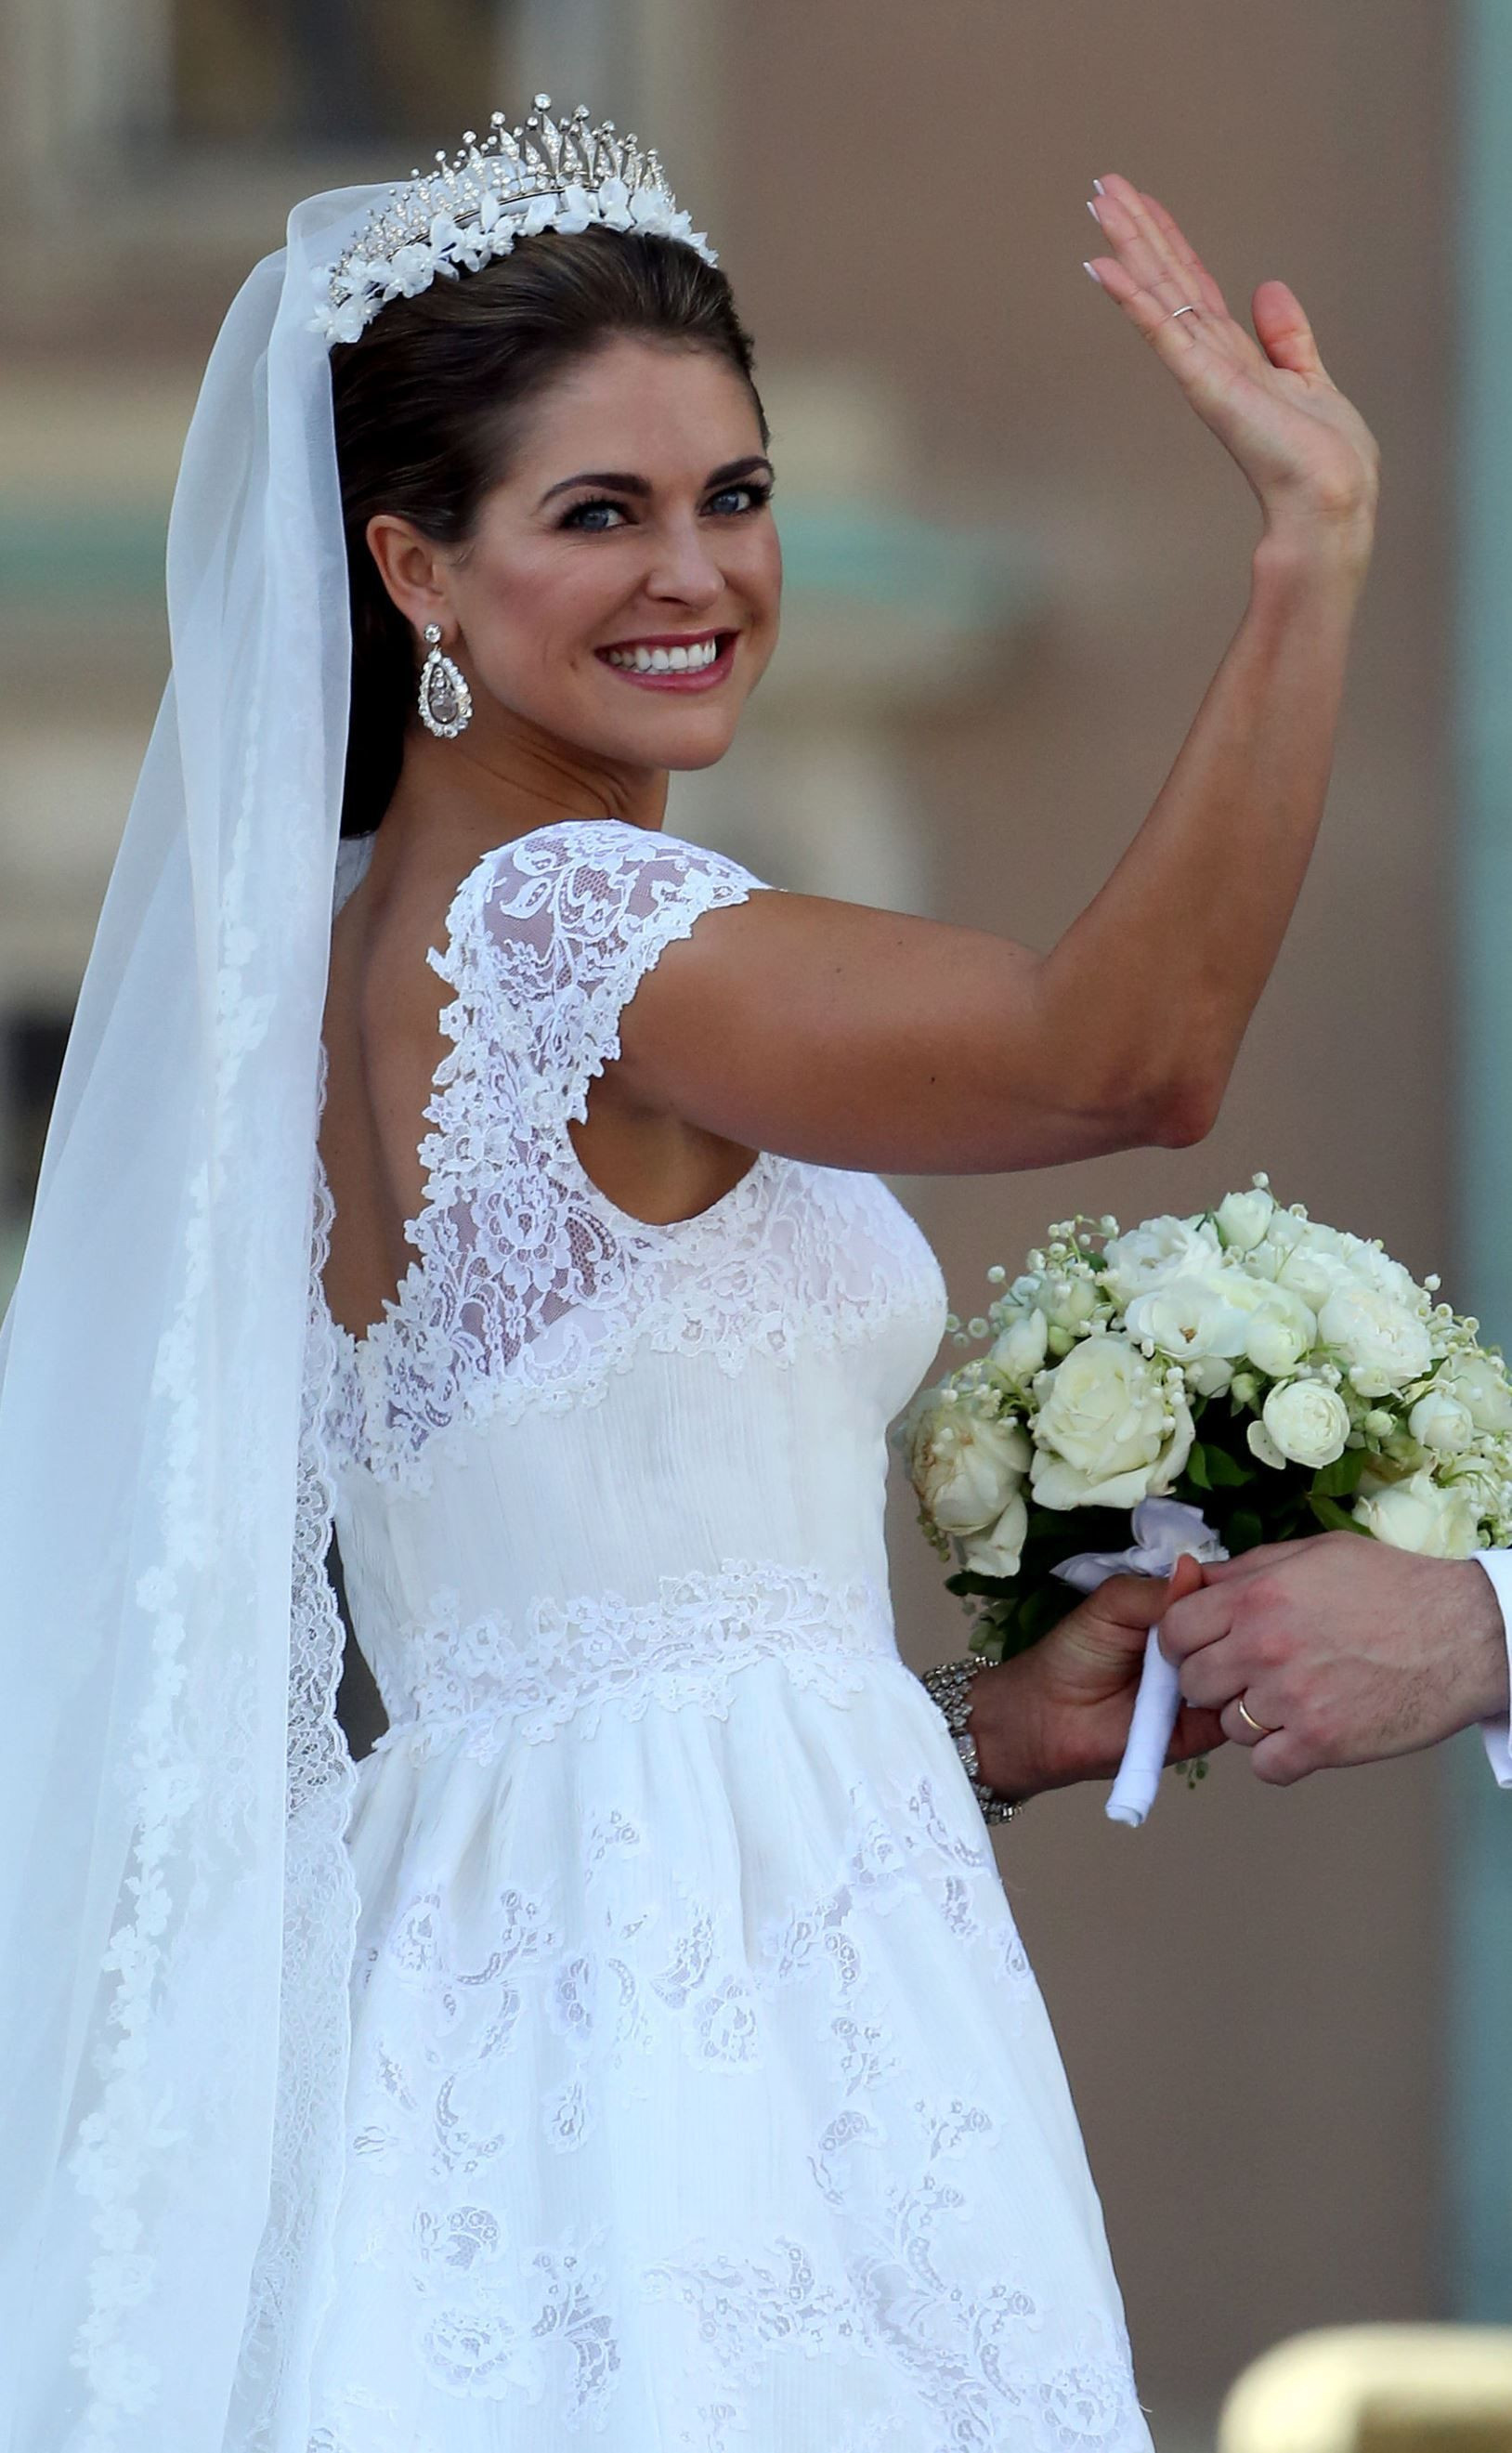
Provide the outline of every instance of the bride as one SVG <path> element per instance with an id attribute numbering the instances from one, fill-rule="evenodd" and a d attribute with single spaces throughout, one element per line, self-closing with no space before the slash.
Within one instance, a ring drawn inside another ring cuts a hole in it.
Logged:
<path id="1" fill-rule="evenodd" d="M 650 154 L 540 104 L 424 179 L 308 199 L 228 314 L 186 448 L 168 551 L 174 663 L 86 979 L 4 1356 L 0 1446 L 11 1741 L 5 1801 L 3 2421 L 7 2453 L 517 2453 L 599 2432 L 622 2453 L 931 2453 L 1146 2445 L 1101 2222 L 1052 2038 L 998 1879 L 984 1820 L 1118 1756 L 1151 1598 L 1109 1585 L 1023 1662 L 921 1683 L 896 1654 L 881 1531 L 885 1430 L 935 1356 L 946 1301 L 934 1255 L 873 1170 L 997 1172 L 1205 1132 L 1279 945 L 1318 827 L 1374 502 L 1374 449 L 1283 285 L 1263 285 L 1244 330 L 1166 212 L 1121 177 L 1098 186 L 1096 278 L 1251 483 L 1263 512 L 1247 608 L 1166 784 L 1116 872 L 1048 956 L 1007 937 L 786 892 L 664 828 L 667 774 L 720 758 L 776 644 L 780 585 L 770 441 L 730 289 Z M 333 1720 L 341 1629 L 324 1563 L 331 1528 L 389 1727 L 356 1773 Z"/>

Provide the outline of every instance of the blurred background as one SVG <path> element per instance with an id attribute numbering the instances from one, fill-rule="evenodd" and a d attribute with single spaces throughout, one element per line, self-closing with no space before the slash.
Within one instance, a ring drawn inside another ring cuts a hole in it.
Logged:
<path id="1" fill-rule="evenodd" d="M 650 137 L 736 283 L 772 420 L 789 589 L 784 644 L 734 753 L 713 773 L 675 785 L 669 824 L 729 848 L 777 882 L 993 926 L 1043 947 L 1090 896 L 1156 792 L 1243 604 L 1256 515 L 1244 485 L 1083 270 L 1091 178 L 1113 167 L 1164 197 L 1238 304 L 1268 274 L 1290 279 L 1384 449 L 1384 520 L 1356 653 L 1324 843 L 1217 1131 L 1204 1147 L 1011 1179 L 900 1183 L 941 1254 L 961 1313 L 982 1306 L 988 1263 L 1014 1263 L 1054 1216 L 1198 1207 L 1266 1167 L 1280 1194 L 1385 1242 L 1502 1334 L 1512 1327 L 1512 1127 L 1501 1088 L 1512 1072 L 1512 0 L 4 0 L 0 73 L 0 1210 L 14 1263 L 71 1004 L 167 663 L 161 557 L 177 456 L 207 350 L 234 288 L 312 188 L 405 173 L 498 106 L 519 118 L 538 88 Z M 1144 1834 L 1112 1829 L 1094 1792 L 1042 1800 L 1002 1840 L 1002 1863 L 1062 2039 L 1102 2191 L 1161 2453 L 1208 2443 L 1221 2391 L 1249 2357 L 1294 2329 L 1367 2319 L 1512 2318 L 1512 1818 L 1470 1740 L 1442 1754 L 1267 1793 L 1227 1760 L 1195 1795 L 1172 1784 Z M 902 1643 L 916 1666 L 961 1650 L 964 1629 L 900 1488 L 891 1519 Z"/>

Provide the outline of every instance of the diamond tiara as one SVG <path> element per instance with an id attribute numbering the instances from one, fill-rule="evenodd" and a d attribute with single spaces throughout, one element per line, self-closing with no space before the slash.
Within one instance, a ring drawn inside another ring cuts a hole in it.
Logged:
<path id="1" fill-rule="evenodd" d="M 468 130 L 453 161 L 437 152 L 438 169 L 401 182 L 339 259 L 314 275 L 320 307 L 310 325 L 331 344 L 352 342 L 387 303 L 398 297 L 418 295 L 439 276 L 453 277 L 510 252 L 517 240 L 547 229 L 574 232 L 593 226 L 667 237 L 690 246 L 711 266 L 718 260 L 686 210 L 679 210 L 655 150 L 642 148 L 634 134 L 620 136 L 610 120 L 591 128 L 584 105 L 562 123 L 550 117 L 550 96 L 540 93 L 523 127 L 507 128 L 503 112 L 494 112 L 487 138 Z"/>

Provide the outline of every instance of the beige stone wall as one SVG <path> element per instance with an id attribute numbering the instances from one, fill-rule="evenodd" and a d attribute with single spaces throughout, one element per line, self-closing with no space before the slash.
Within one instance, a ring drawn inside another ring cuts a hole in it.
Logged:
<path id="1" fill-rule="evenodd" d="M 1254 515 L 1244 485 L 1079 265 L 1095 241 L 1083 203 L 1093 174 L 1115 167 L 1166 198 L 1236 300 L 1273 272 L 1290 279 L 1312 312 L 1326 362 L 1370 415 L 1384 449 L 1385 515 L 1344 720 L 1326 836 L 1277 977 L 1253 1027 L 1218 1130 L 1204 1147 L 1017 1178 L 910 1186 L 964 1311 L 977 1306 L 989 1260 L 1011 1260 L 1065 1210 L 1196 1206 L 1259 1166 L 1326 1218 L 1380 1233 L 1413 1266 L 1449 1265 L 1446 668 L 1452 12 L 1407 0 L 766 0 L 731 19 L 725 255 L 767 360 L 837 356 L 901 389 L 911 409 L 921 487 L 964 522 L 1013 523 L 1039 544 L 1046 576 L 1043 618 L 996 688 L 907 737 L 914 805 L 938 864 L 938 909 L 1047 943 L 1095 887 L 1160 784 L 1243 600 Z M 1226 1764 L 1195 1797 L 1172 1787 L 1144 1835 L 1112 1831 L 1093 1796 L 1042 1802 L 1004 1839 L 1003 1862 L 1064 2045 L 1122 2270 L 1144 2385 L 1160 2415 L 1203 2408 L 1246 2356 L 1293 2326 L 1436 2309 L 1442 1987 L 1441 1766 L 1422 1760 L 1273 1795 Z M 957 1649 L 953 1610 L 900 1503 L 894 1546 L 905 1645 L 919 1663 Z"/>

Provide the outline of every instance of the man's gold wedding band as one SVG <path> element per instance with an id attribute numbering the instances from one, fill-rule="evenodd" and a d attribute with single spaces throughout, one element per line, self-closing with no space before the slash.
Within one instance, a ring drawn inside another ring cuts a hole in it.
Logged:
<path id="1" fill-rule="evenodd" d="M 1274 1729 L 1259 1722 L 1248 1709 L 1243 1697 L 1236 1699 L 1239 1715 L 1245 1725 L 1258 1736 L 1263 1738 L 1276 1733 Z"/>
<path id="2" fill-rule="evenodd" d="M 1164 320 L 1173 320 L 1182 315 L 1201 311 L 1196 304 L 1187 304 L 1171 312 Z"/>

